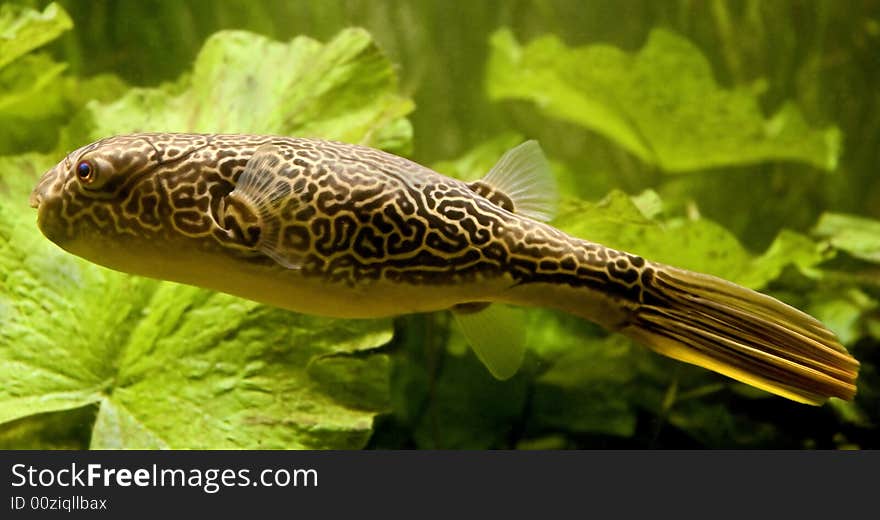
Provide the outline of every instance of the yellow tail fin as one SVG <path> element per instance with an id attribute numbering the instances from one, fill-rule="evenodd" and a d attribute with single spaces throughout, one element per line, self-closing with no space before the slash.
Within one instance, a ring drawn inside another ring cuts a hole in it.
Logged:
<path id="1" fill-rule="evenodd" d="M 855 396 L 859 364 L 839 342 L 833 333 L 812 317 L 773 298 L 715 277 L 658 264 L 654 278 L 651 302 L 639 305 L 621 332 L 667 356 L 715 371 L 751 385 L 802 403 L 818 405 L 831 396 L 849 400 Z"/>

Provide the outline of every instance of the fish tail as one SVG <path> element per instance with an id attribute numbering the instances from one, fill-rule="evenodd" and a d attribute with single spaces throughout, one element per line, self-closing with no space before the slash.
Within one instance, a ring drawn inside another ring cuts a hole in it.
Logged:
<path id="1" fill-rule="evenodd" d="M 840 343 L 836 336 L 816 319 L 771 297 L 712 276 L 653 263 L 653 274 L 644 281 L 639 301 L 629 306 L 627 319 L 615 329 L 666 356 L 712 370 L 761 389 L 806 404 L 819 405 L 831 396 L 851 401 L 855 395 L 859 364 Z"/>

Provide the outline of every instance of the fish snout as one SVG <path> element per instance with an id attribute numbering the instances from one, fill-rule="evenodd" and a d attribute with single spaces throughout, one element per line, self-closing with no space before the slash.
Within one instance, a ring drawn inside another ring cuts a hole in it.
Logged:
<path id="1" fill-rule="evenodd" d="M 29 199 L 29 203 L 32 208 L 39 208 L 43 201 L 50 197 L 50 190 L 58 179 L 60 174 L 59 169 L 62 165 L 58 165 L 45 173 L 40 179 L 30 195 Z"/>
<path id="2" fill-rule="evenodd" d="M 60 245 L 67 241 L 68 230 L 61 217 L 61 208 L 63 204 L 63 198 L 61 192 L 63 188 L 63 166 L 59 165 L 45 173 L 32 191 L 29 198 L 30 206 L 38 210 L 37 221 L 37 226 L 44 236 L 53 242 Z"/>
<path id="3" fill-rule="evenodd" d="M 38 209 L 42 200 L 42 195 L 39 184 L 31 193 L 29 199 L 29 203 L 32 208 Z"/>

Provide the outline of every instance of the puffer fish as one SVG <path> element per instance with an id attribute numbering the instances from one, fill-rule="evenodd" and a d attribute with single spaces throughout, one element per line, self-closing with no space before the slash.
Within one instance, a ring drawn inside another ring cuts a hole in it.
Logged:
<path id="1" fill-rule="evenodd" d="M 556 188 L 546 160 L 537 142 L 531 140 L 505 153 L 485 177 L 470 183 L 450 178 L 409 160 L 370 147 L 316 139 L 258 135 L 143 133 L 105 138 L 76 150 L 43 175 L 30 197 L 43 235 L 66 251 L 115 270 L 212 289 L 298 312 L 341 318 L 374 318 L 451 309 L 477 356 L 499 380 L 514 375 L 523 360 L 523 322 L 510 312 L 518 306 L 540 306 L 567 312 L 627 336 L 661 354 L 717 372 L 753 386 L 801 403 L 820 404 L 830 397 L 853 399 L 859 364 L 820 321 L 773 298 L 713 276 L 680 269 L 568 235 L 547 223 L 553 215 Z"/>

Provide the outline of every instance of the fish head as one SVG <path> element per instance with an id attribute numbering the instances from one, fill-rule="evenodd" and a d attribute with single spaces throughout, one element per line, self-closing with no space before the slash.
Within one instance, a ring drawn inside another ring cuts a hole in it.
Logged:
<path id="1" fill-rule="evenodd" d="M 195 252 L 203 253 L 206 245 L 217 244 L 212 234 L 227 235 L 212 216 L 220 200 L 234 189 L 232 169 L 225 175 L 218 167 L 216 153 L 210 151 L 210 136 L 195 134 L 130 134 L 106 138 L 75 150 L 43 175 L 30 196 L 30 205 L 38 210 L 38 227 L 47 238 L 68 252 L 113 269 L 160 278 L 171 278 L 164 271 L 176 263 L 191 261 Z"/>

